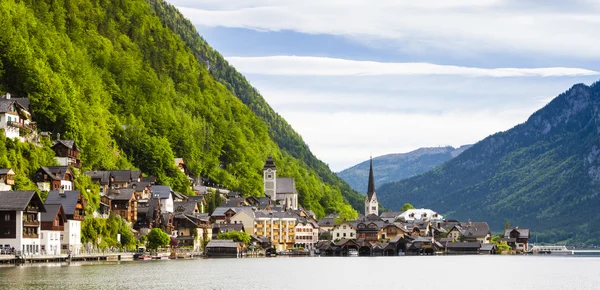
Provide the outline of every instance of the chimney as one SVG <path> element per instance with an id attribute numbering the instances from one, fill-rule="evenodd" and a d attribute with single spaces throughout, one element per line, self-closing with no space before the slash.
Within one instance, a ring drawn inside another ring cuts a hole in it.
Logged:
<path id="1" fill-rule="evenodd" d="M 5 96 L 5 99 L 8 99 L 6 100 L 11 99 L 11 94 L 7 92 Z"/>
<path id="2" fill-rule="evenodd" d="M 57 133 L 56 137 L 57 135 L 57 140 L 60 140 L 60 133 Z"/>
<path id="3" fill-rule="evenodd" d="M 61 196 L 65 196 L 65 193 L 64 188 L 62 185 L 59 190 L 59 195 Z"/>

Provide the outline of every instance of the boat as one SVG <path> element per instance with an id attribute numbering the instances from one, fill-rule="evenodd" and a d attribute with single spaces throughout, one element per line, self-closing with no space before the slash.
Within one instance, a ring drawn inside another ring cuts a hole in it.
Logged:
<path id="1" fill-rule="evenodd" d="M 358 257 L 359 255 L 358 251 L 354 249 L 350 249 L 348 252 L 348 256 L 351 257 Z"/>
<path id="2" fill-rule="evenodd" d="M 140 260 L 144 260 L 144 261 L 148 260 L 152 260 L 152 256 L 148 255 L 141 255 L 137 258 Z"/>
<path id="3" fill-rule="evenodd" d="M 574 250 L 569 250 L 566 246 L 562 245 L 549 245 L 545 246 L 537 245 L 533 245 L 529 252 L 535 254 L 557 254 L 568 255 L 572 255 L 574 254 Z"/>

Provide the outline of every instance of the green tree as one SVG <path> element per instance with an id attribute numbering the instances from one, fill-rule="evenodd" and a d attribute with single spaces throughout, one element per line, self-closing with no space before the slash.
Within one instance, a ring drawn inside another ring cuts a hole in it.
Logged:
<path id="1" fill-rule="evenodd" d="M 148 249 L 153 250 L 155 250 L 160 247 L 164 247 L 168 246 L 170 242 L 170 238 L 168 234 L 167 234 L 159 228 L 153 228 L 147 235 Z"/>
<path id="2" fill-rule="evenodd" d="M 414 206 L 413 205 L 409 203 L 405 203 L 400 209 L 400 212 L 402 212 L 412 209 L 414 209 Z"/>
<path id="3" fill-rule="evenodd" d="M 509 219 L 506 219 L 504 225 L 504 230 L 507 230 L 511 228 L 511 226 L 508 220 Z"/>
<path id="4" fill-rule="evenodd" d="M 248 233 L 240 231 L 230 231 L 232 232 L 220 233 L 218 234 L 217 239 L 222 240 L 232 240 L 236 242 L 241 242 L 247 245 L 248 244 L 250 243 L 251 239 L 250 235 Z"/>

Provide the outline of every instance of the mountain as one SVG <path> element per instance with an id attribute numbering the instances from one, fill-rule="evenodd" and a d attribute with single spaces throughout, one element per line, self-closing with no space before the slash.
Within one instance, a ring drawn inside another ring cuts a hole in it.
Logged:
<path id="1" fill-rule="evenodd" d="M 525 122 L 507 131 L 494 134 L 477 143 L 457 157 L 427 173 L 398 182 L 385 184 L 377 192 L 380 202 L 388 208 L 397 209 L 407 201 L 418 207 L 434 208 L 449 218 L 464 220 L 470 219 L 487 221 L 494 231 L 500 231 L 506 219 L 514 226 L 529 227 L 540 242 L 568 241 L 574 243 L 600 243 L 600 216 L 597 211 L 600 206 L 600 81 L 590 86 L 577 84 L 535 113 Z"/>
<path id="2" fill-rule="evenodd" d="M 373 167 L 375 174 L 375 182 L 376 186 L 380 186 L 386 183 L 398 181 L 426 172 L 439 165 L 457 156 L 472 145 L 465 145 L 458 148 L 450 147 L 452 146 L 440 147 L 422 148 L 406 153 L 388 154 L 373 158 Z M 367 160 L 337 173 L 337 175 L 345 181 L 355 190 L 363 194 L 367 192 L 367 185 L 369 170 L 369 161 Z"/>
<path id="3" fill-rule="evenodd" d="M 308 146 L 297 132 L 278 114 L 272 109 L 256 89 L 250 85 L 243 75 L 227 62 L 219 52 L 211 48 L 208 44 L 198 33 L 192 23 L 188 20 L 173 6 L 162 0 L 147 0 L 164 25 L 179 35 L 199 61 L 204 64 L 213 77 L 222 84 L 258 116 L 267 125 L 269 135 L 284 152 L 299 160 L 318 175 L 323 181 L 331 186 L 333 191 L 341 191 L 343 196 L 356 210 L 364 211 L 364 197 L 353 189 L 343 180 L 330 170 L 329 166 L 313 155 Z"/>
<path id="4" fill-rule="evenodd" d="M 189 194 L 189 184 L 186 177 L 175 168 L 173 157 L 182 157 L 194 177 L 201 175 L 247 195 L 263 195 L 262 170 L 267 155 L 274 155 L 280 176 L 295 177 L 300 203 L 320 216 L 336 211 L 350 217 L 357 215 L 348 202 L 353 193 L 351 189 L 344 198 L 341 189 L 346 184 L 339 180 L 323 178 L 333 174 L 314 157 L 297 133 L 263 101 L 254 100 L 267 113 L 273 115 L 270 121 L 253 111 L 214 76 L 214 65 L 200 60 L 192 49 L 172 27 L 165 24 L 179 13 L 160 14 L 155 11 L 157 4 L 168 7 L 163 1 L 132 0 L 128 1 L 48 0 L 32 1 L 0 0 L 0 24 L 4 31 L 0 35 L 0 93 L 9 92 L 14 96 L 31 98 L 30 110 L 39 130 L 77 141 L 84 170 L 138 168 L 179 191 Z M 7 150 L 0 149 L 0 166 L 17 168 L 17 174 L 31 177 L 39 165 L 46 165 L 48 150 L 32 150 L 8 142 L 0 142 Z M 204 42 L 203 53 L 215 55 L 214 51 Z M 24 181 L 16 187 L 27 187 L 33 185 Z M 279 129 L 276 139 L 273 128 Z M 240 74 L 230 76 L 244 79 Z"/>

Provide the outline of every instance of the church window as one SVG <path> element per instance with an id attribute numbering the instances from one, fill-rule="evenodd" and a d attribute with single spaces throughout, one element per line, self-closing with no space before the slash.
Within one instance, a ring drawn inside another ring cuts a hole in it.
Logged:
<path id="1" fill-rule="evenodd" d="M 372 210 L 376 210 L 376 207 L 374 206 L 373 205 Z"/>
<path id="2" fill-rule="evenodd" d="M 267 177 L 268 179 L 272 179 L 272 175 L 270 174 L 268 174 Z"/>

